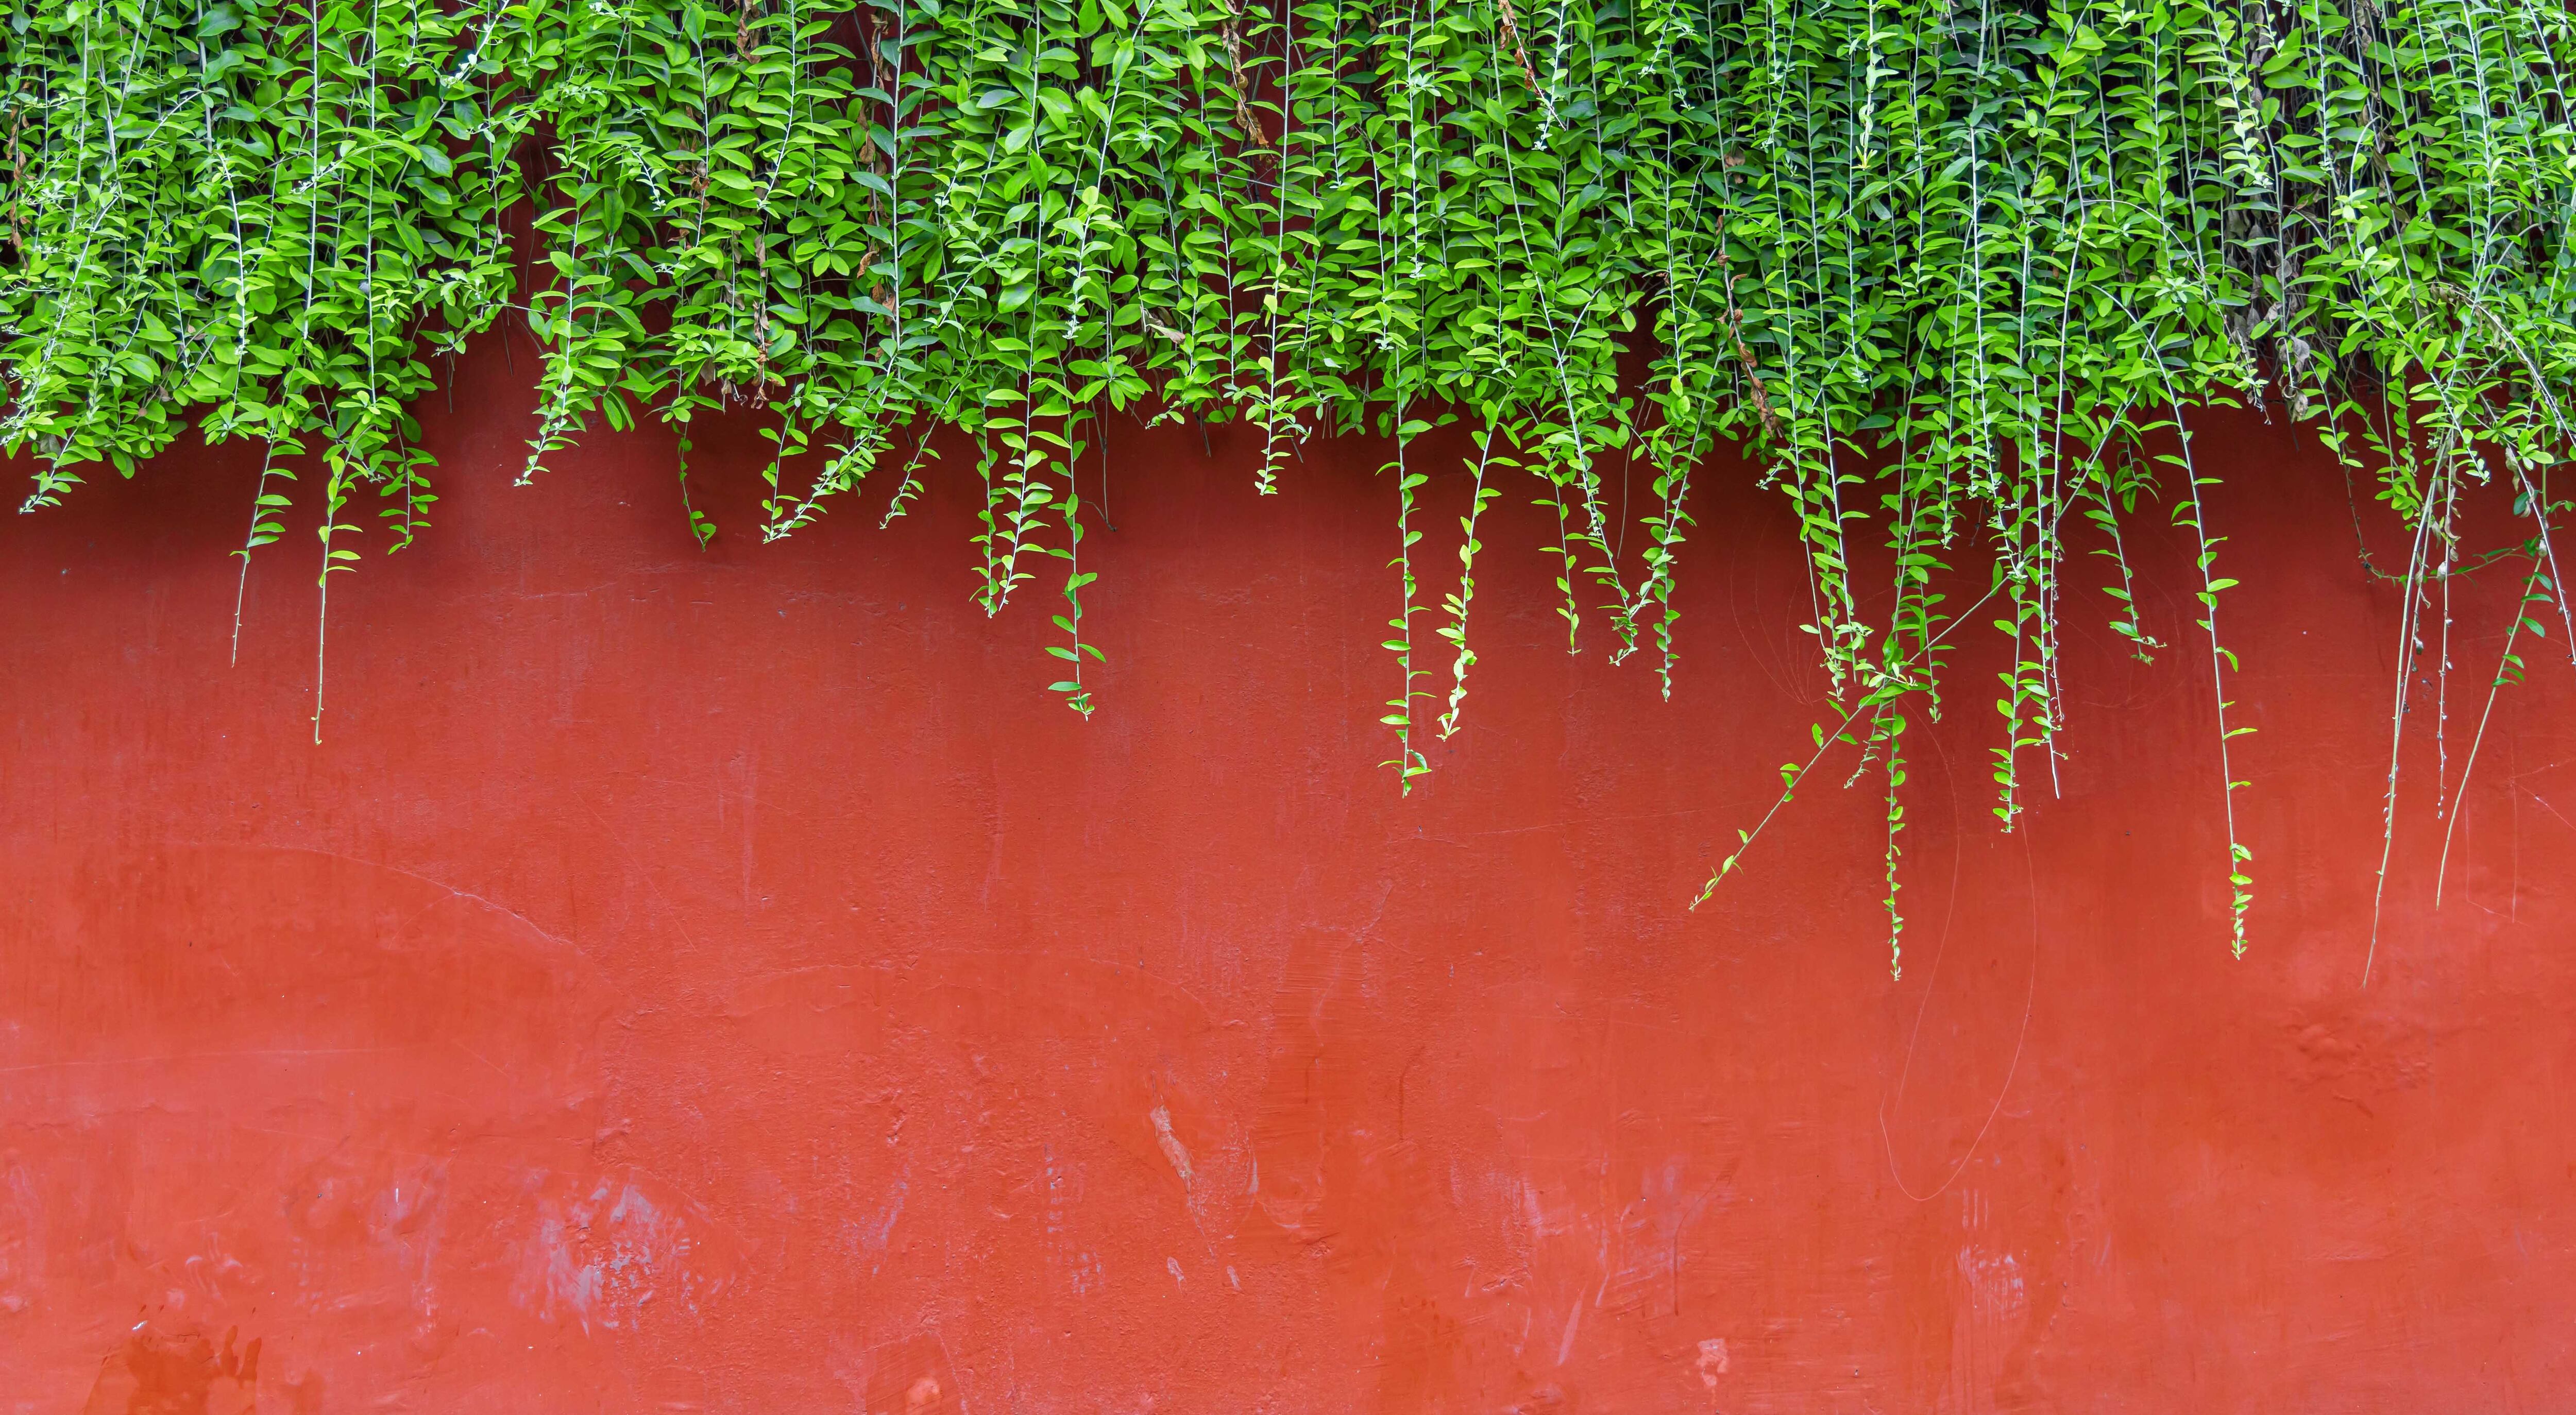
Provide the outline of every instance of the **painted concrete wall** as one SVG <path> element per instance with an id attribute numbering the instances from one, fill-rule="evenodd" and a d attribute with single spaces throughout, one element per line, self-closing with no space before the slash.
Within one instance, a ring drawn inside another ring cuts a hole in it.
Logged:
<path id="1" fill-rule="evenodd" d="M 2139 532 L 2149 628 L 2177 647 L 2143 666 L 2078 608 L 2059 791 L 2001 837 L 1985 812 L 1994 651 L 1972 639 L 1914 773 L 1905 977 L 1891 982 L 1878 913 L 1879 812 L 1866 790 L 1811 789 L 1705 910 L 1681 907 L 1821 711 L 1781 511 L 1749 490 L 1709 501 L 1685 578 L 1681 686 L 1667 705 L 1645 664 L 1567 658 L 1525 497 L 1495 511 L 1467 722 L 1408 800 L 1382 771 L 1393 507 L 1367 446 L 1318 450 L 1274 501 L 1255 501 L 1240 437 L 1116 431 L 1091 624 L 1110 657 L 1088 725 L 1051 699 L 1037 602 L 990 624 L 968 603 L 970 508 L 946 489 L 885 533 L 856 505 L 782 546 L 755 543 L 748 426 L 701 434 L 701 491 L 729 533 L 701 555 L 679 519 L 667 436 L 603 438 L 516 491 L 524 375 L 487 356 L 424 415 L 447 468 L 438 524 L 417 548 L 334 583 L 323 743 L 312 744 L 313 539 L 300 529 L 252 566 L 233 664 L 234 560 L 254 465 L 237 453 L 184 455 L 1 528 L 0 1411 L 2393 1411 L 2550 1409 L 2576 1381 L 2576 1118 L 2569 1117 L 2576 720 L 2556 634 L 2487 730 L 2435 910 L 2434 703 L 2419 697 L 2374 976 L 2364 990 L 2399 598 L 2359 566 L 2342 481 L 2290 432 L 2239 419 L 2209 432 L 2245 718 L 2243 833 L 2257 853 L 2254 952 L 2228 958 L 2210 688 L 2175 537 Z M 2502 580 L 2457 593 L 2447 769 L 2459 776 L 2511 594 Z M 1464 487 L 1432 485 L 1435 555 Z"/>

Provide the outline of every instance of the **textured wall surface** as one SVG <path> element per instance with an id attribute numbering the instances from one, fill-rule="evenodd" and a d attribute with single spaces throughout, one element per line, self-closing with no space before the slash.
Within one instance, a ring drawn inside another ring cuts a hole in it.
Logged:
<path id="1" fill-rule="evenodd" d="M 679 518 L 668 435 L 600 436 L 533 488 L 512 490 L 526 372 L 488 355 L 423 414 L 447 468 L 438 524 L 416 549 L 334 582 L 324 740 L 311 742 L 315 593 L 309 520 L 252 566 L 233 663 L 234 560 L 255 462 L 232 451 L 178 457 L 1 528 L 0 1410 L 17 1412 L 2517 1410 L 2558 1407 L 2576 1377 L 2576 1121 L 2568 1113 L 2576 700 L 2557 629 L 2487 730 L 2436 908 L 2435 699 L 2419 696 L 2375 970 L 2364 989 L 2400 597 L 2358 564 L 2342 480 L 2296 435 L 2243 418 L 2206 434 L 2245 721 L 2240 807 L 2258 878 L 2252 955 L 2229 959 L 2208 658 L 2188 635 L 2187 559 L 2151 516 L 2137 533 L 2149 629 L 2177 646 L 2151 666 L 2128 660 L 2074 590 L 2069 756 L 2011 837 L 1986 814 L 1995 648 L 1968 640 L 1944 725 L 1918 733 L 1904 979 L 1891 982 L 1878 913 L 1878 803 L 1819 777 L 1709 907 L 1681 908 L 1823 710 L 1784 513 L 1749 490 L 1709 501 L 1685 572 L 1682 680 L 1667 705 L 1647 664 L 1565 656 L 1534 512 L 1517 491 L 1493 513 L 1467 722 L 1408 800 L 1383 770 L 1393 498 L 1368 445 L 1316 449 L 1275 501 L 1255 501 L 1240 435 L 1117 431 L 1090 626 L 1110 657 L 1087 725 L 1044 692 L 1047 585 L 989 624 L 969 602 L 970 507 L 951 490 L 879 533 L 872 495 L 781 546 L 756 543 L 750 423 L 701 432 L 699 493 L 729 530 L 702 555 Z M 2495 574 L 2455 593 L 2447 770 L 2459 776 L 2513 588 Z M 1436 565 L 1463 481 L 1429 487 Z"/>

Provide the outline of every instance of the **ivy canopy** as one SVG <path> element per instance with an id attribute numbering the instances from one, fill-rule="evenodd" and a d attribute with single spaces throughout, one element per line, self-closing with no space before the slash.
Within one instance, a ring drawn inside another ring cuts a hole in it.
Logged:
<path id="1" fill-rule="evenodd" d="M 1076 467 L 1102 415 L 1244 420 L 1261 430 L 1267 491 L 1304 438 L 1370 428 L 1395 443 L 1394 767 L 1427 770 L 1416 741 L 1457 724 L 1471 652 L 1477 515 L 1514 480 L 1555 512 L 1566 623 L 1673 668 L 1673 571 L 1714 443 L 1738 441 L 1798 513 L 1838 724 L 1887 773 L 1891 921 L 1906 708 L 1934 699 L 1943 634 L 1973 613 L 2011 638 L 1994 809 L 2011 826 L 2025 764 L 2056 751 L 2059 615 L 2071 541 L 2110 559 L 2080 587 L 2143 652 L 2158 646 L 2129 603 L 2119 528 L 2148 490 L 2198 538 L 2204 647 L 2226 737 L 2221 591 L 2186 421 L 2211 400 L 2259 401 L 2304 419 L 2406 519 L 2419 578 L 2449 563 L 2460 484 L 2506 478 L 2535 524 L 2526 594 L 2553 601 L 2544 475 L 2569 441 L 2562 404 L 2576 369 L 2576 143 L 2562 68 L 2576 30 L 2561 6 L 2459 0 L 935 0 L 9 0 L 0 56 L 7 189 L 0 278 L 0 446 L 33 462 L 32 506 L 54 503 L 100 463 L 129 473 L 196 421 L 208 439 L 257 439 L 270 453 L 243 549 L 276 540 L 294 486 L 319 503 L 323 576 L 418 533 L 435 499 L 406 405 L 433 387 L 438 355 L 503 318 L 524 319 L 545 351 L 525 476 L 578 436 L 757 403 L 776 442 L 762 533 L 784 536 L 878 477 L 899 515 L 933 467 L 921 429 L 956 427 L 976 449 L 984 606 L 1056 569 L 1065 699 L 1088 714 Z M 1457 588 L 1433 605 L 1417 579 L 1417 435 L 1456 420 L 1474 448 Z M 1601 470 L 1615 456 L 1653 470 L 1630 553 Z M 1994 567 L 1974 607 L 1936 589 L 1964 548 Z M 1851 540 L 1892 549 L 1893 591 L 1854 584 Z M 2229 809 L 2239 948 L 2248 889 Z"/>

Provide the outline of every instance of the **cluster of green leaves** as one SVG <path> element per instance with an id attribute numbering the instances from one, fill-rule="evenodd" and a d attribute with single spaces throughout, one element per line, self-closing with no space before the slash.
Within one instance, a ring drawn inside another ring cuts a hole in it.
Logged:
<path id="1" fill-rule="evenodd" d="M 2155 490 L 2198 547 L 2198 615 L 2216 705 L 2237 950 L 2251 891 L 2235 820 L 2218 551 L 2187 422 L 2212 403 L 2251 402 L 2308 420 L 2415 533 L 2410 607 L 2454 565 L 2460 486 L 2506 475 L 2536 526 L 2526 596 L 2559 606 L 2544 477 L 2570 441 L 2560 397 L 2576 370 L 2576 141 L 2557 57 L 2576 29 L 2559 7 L 2431 0 L 866 0 L 9 0 L 0 57 L 6 231 L 0 231 L 0 447 L 37 458 L 35 504 L 53 501 L 100 461 L 129 473 L 197 418 L 208 438 L 258 438 L 271 452 L 244 550 L 276 538 L 294 467 L 321 471 L 323 578 L 357 557 L 356 494 L 374 488 L 387 549 L 408 542 L 434 499 L 405 405 L 432 388 L 434 358 L 513 312 L 544 350 L 526 474 L 593 429 L 755 404 L 773 441 L 762 533 L 785 536 L 879 477 L 891 520 L 919 494 L 937 426 L 975 447 L 981 602 L 990 613 L 1058 560 L 1065 700 L 1089 714 L 1080 478 L 1113 413 L 1255 426 L 1268 492 L 1308 437 L 1367 430 L 1388 439 L 1397 513 L 1393 765 L 1408 783 L 1463 711 L 1480 516 L 1512 477 L 1549 511 L 1569 648 L 1597 624 L 1618 659 L 1648 648 L 1670 693 L 1677 567 L 1713 449 L 1739 443 L 1796 510 L 1838 723 L 1815 734 L 1885 777 L 1890 930 L 1895 931 L 1908 711 L 1937 713 L 1950 634 L 1981 615 L 2013 646 L 1996 701 L 1995 815 L 2010 830 L 2066 725 L 2059 647 L 2071 549 L 2101 558 L 2111 626 L 2146 654 L 2162 646 L 2134 603 L 2121 526 Z M 1457 422 L 1474 450 L 1456 590 L 1433 601 L 1422 580 L 1424 433 Z M 1963 551 L 1991 564 L 1984 594 L 1956 604 Z M 1453 652 L 1444 674 L 1417 629 L 1426 614 Z M 505 220 L 532 211 L 521 279 Z"/>
<path id="2" fill-rule="evenodd" d="M 431 363 L 507 310 L 516 284 L 499 223 L 519 189 L 515 155 L 529 115 L 492 54 L 498 11 L 453 13 L 431 0 L 379 0 L 367 6 L 87 3 L 13 6 L 5 38 L 6 269 L 0 276 L 0 321 L 8 395 L 0 446 L 39 454 L 29 507 L 54 504 L 97 462 L 126 474 L 170 444 L 193 411 L 209 440 L 257 438 L 270 453 L 248 520 L 243 556 L 280 536 L 293 457 L 322 476 L 321 583 L 356 560 L 353 494 L 373 486 L 389 547 L 408 544 L 435 501 L 407 405 L 434 387 Z"/>

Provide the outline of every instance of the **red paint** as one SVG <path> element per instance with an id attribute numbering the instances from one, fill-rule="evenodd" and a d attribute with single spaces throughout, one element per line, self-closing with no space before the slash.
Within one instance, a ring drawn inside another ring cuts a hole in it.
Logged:
<path id="1" fill-rule="evenodd" d="M 1467 725 L 1407 800 L 1384 771 L 1393 504 L 1369 446 L 1317 447 L 1275 500 L 1255 498 L 1241 434 L 1117 430 L 1088 629 L 1110 654 L 1088 725 L 1047 694 L 1045 582 L 990 624 L 969 605 L 968 510 L 952 484 L 882 534 L 874 494 L 781 546 L 756 543 L 748 422 L 699 436 L 700 485 L 728 532 L 700 555 L 677 509 L 666 436 L 598 437 L 534 488 L 512 491 L 525 391 L 490 357 L 423 412 L 446 471 L 440 522 L 415 549 L 334 584 L 325 742 L 310 743 L 313 542 L 293 535 L 253 566 L 239 666 L 228 666 L 234 561 L 254 466 L 239 452 L 182 456 L 5 527 L 0 951 L 0 1411 L 367 1411 L 2397 1410 L 2546 1408 L 2576 1381 L 2576 1126 L 2567 1116 L 2576 724 L 2556 630 L 2488 735 L 2437 913 L 2430 704 L 2418 709 L 2376 977 L 2362 991 L 2398 600 L 2356 565 L 2342 483 L 2297 434 L 2238 419 L 2205 435 L 2243 673 L 2242 809 L 2257 882 L 2254 953 L 2230 961 L 2206 656 L 2187 642 L 2186 558 L 2149 516 L 2136 529 L 2151 630 L 2177 644 L 2153 668 L 2127 661 L 2078 593 L 2064 792 L 1998 837 L 1985 810 L 1994 648 L 1973 635 L 1914 774 L 1905 979 L 1890 982 L 1878 917 L 1876 803 L 1818 781 L 1698 915 L 1681 908 L 1820 711 L 1784 514 L 1748 489 L 1709 502 L 1686 570 L 1680 688 L 1662 704 L 1649 667 L 1564 655 L 1533 511 L 1506 505 L 1490 526 Z M 2452 726 L 2466 736 L 2511 591 L 2501 578 L 2459 596 Z M 1433 483 L 1431 565 L 1464 486 Z"/>

